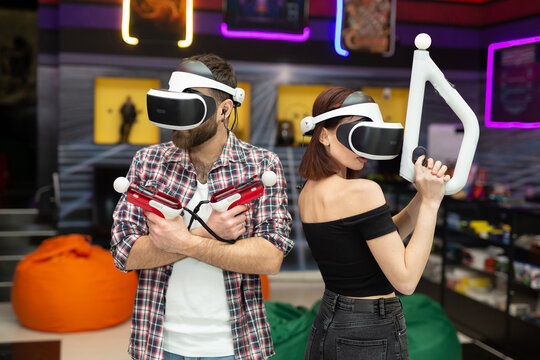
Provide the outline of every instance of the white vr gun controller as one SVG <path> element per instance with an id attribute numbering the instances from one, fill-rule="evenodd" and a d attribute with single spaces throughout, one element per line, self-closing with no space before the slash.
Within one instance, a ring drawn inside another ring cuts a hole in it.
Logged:
<path id="1" fill-rule="evenodd" d="M 479 127 L 476 115 L 461 96 L 447 80 L 444 75 L 430 57 L 427 50 L 431 44 L 431 39 L 428 34 L 422 33 L 415 38 L 415 44 L 418 49 L 414 51 L 409 94 L 400 169 L 400 175 L 412 183 L 415 179 L 415 173 L 413 160 L 413 153 L 418 146 L 425 86 L 426 81 L 430 82 L 445 101 L 463 123 L 464 135 L 457 159 L 452 179 L 445 186 L 445 195 L 452 195 L 461 190 L 466 184 L 474 156 L 479 136 Z"/>

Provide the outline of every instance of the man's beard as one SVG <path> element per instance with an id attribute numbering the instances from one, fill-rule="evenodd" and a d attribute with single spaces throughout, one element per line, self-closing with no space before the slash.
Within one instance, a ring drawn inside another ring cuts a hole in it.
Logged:
<path id="1" fill-rule="evenodd" d="M 181 131 L 183 130 L 174 130 L 172 133 L 172 140 L 175 145 L 179 148 L 187 150 L 202 144 L 213 137 L 217 132 L 218 125 L 216 121 L 215 122 L 215 116 L 210 119 L 206 121 L 201 125 L 191 130 Z"/>

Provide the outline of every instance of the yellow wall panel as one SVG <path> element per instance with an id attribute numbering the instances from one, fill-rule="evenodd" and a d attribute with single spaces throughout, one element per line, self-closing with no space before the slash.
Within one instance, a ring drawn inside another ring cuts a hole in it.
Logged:
<path id="1" fill-rule="evenodd" d="M 238 126 L 234 132 L 237 137 L 242 140 L 248 142 L 250 141 L 250 125 L 251 103 L 251 84 L 244 82 L 238 82 L 237 86 L 245 90 L 245 98 L 241 106 L 237 108 L 238 110 Z M 229 127 L 231 127 L 233 123 L 234 119 L 234 112 L 229 119 Z"/>
<path id="2" fill-rule="evenodd" d="M 401 123 L 405 127 L 405 122 L 409 90 L 408 88 L 370 87 L 362 87 L 362 91 L 370 95 L 375 101 L 378 104 L 385 122 Z"/>
<path id="3" fill-rule="evenodd" d="M 292 121 L 294 132 L 294 145 L 298 146 L 302 144 L 302 135 L 300 126 L 300 122 L 304 117 L 312 115 L 312 110 L 313 104 L 317 96 L 324 90 L 330 87 L 326 85 L 281 85 L 278 87 L 277 108 L 277 118 L 278 124 L 282 121 Z M 307 143 L 311 138 L 307 137 L 303 140 Z"/>
<path id="4" fill-rule="evenodd" d="M 97 144 L 116 144 L 120 142 L 120 130 L 122 122 L 122 118 L 120 110 L 127 97 L 130 96 L 137 112 L 136 120 L 131 129 L 129 135 L 128 142 L 132 144 L 154 144 L 160 142 L 160 133 L 159 128 L 151 123 L 148 119 L 146 105 L 146 93 L 152 88 L 161 88 L 159 79 L 114 78 L 113 78 L 99 77 L 95 79 L 94 134 L 94 142 Z"/>

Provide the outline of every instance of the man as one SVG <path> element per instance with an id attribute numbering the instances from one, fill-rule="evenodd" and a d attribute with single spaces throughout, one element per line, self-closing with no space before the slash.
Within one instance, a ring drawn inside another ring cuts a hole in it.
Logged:
<path id="1" fill-rule="evenodd" d="M 130 132 L 132 127 L 136 120 L 137 112 L 133 103 L 130 96 L 127 96 L 126 101 L 121 105 L 120 111 L 122 119 L 120 130 L 120 143 L 127 143 L 128 141 Z"/>
<path id="2" fill-rule="evenodd" d="M 275 154 L 240 141 L 228 128 L 228 119 L 243 99 L 243 91 L 236 88 L 236 77 L 230 65 L 218 56 L 209 54 L 192 57 L 183 61 L 171 77 L 169 91 L 151 90 L 148 97 L 149 117 L 154 124 L 173 130 L 172 142 L 151 146 L 136 153 L 127 176 L 130 181 L 154 188 L 180 200 L 184 208 L 194 210 L 218 236 L 224 239 L 239 239 L 233 244 L 217 241 L 195 221 L 189 231 L 185 224 L 189 224 L 189 216 L 167 220 L 127 203 L 123 195 L 114 213 L 111 250 L 117 267 L 122 271 L 141 270 L 132 323 L 132 331 L 129 352 L 134 359 L 182 359 L 193 357 L 227 359 L 266 359 L 274 354 L 261 292 L 259 274 L 274 274 L 279 271 L 283 258 L 291 249 L 294 243 L 288 238 L 292 219 L 287 211 L 286 183 L 280 161 Z M 212 194 L 226 187 L 239 184 L 268 170 L 274 171 L 278 178 L 276 185 L 265 188 L 263 196 L 248 206 L 240 205 L 221 213 L 212 210 L 205 201 Z"/>

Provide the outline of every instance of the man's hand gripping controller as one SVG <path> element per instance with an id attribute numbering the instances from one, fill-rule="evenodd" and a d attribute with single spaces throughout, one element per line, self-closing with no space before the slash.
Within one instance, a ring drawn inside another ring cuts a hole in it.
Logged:
<path id="1" fill-rule="evenodd" d="M 176 199 L 161 192 L 149 189 L 141 185 L 130 183 L 128 179 L 124 177 L 118 177 L 113 184 L 114 189 L 120 193 L 126 193 L 127 197 L 127 201 L 146 210 L 166 219 L 172 219 L 182 214 L 182 204 Z"/>
<path id="2" fill-rule="evenodd" d="M 168 219 L 173 219 L 182 214 L 184 209 L 188 212 L 216 239 L 223 242 L 233 244 L 235 240 L 224 239 L 218 235 L 194 212 L 186 208 L 183 209 L 181 204 L 179 200 L 160 192 L 150 189 L 138 184 L 131 184 L 128 179 L 124 177 L 118 177 L 113 184 L 114 189 L 120 193 L 126 193 L 127 201 L 145 210 L 150 211 L 161 217 Z"/>
<path id="3" fill-rule="evenodd" d="M 223 212 L 232 208 L 237 205 L 241 205 L 248 204 L 252 201 L 262 196 L 264 191 L 264 187 L 269 186 L 273 186 L 277 181 L 277 175 L 272 171 L 266 171 L 260 177 L 257 175 L 242 184 L 230 186 L 224 189 L 219 191 L 211 196 L 210 203 L 213 209 L 220 212 Z"/>

